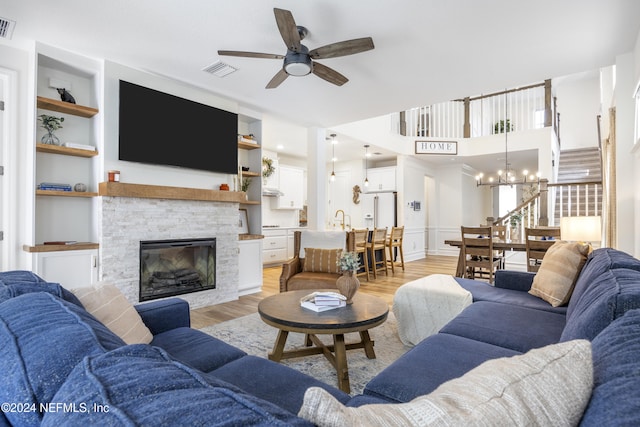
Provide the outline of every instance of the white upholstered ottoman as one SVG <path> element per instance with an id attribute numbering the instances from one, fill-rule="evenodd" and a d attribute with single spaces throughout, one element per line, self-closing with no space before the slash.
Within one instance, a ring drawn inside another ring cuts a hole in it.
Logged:
<path id="1" fill-rule="evenodd" d="M 394 296 L 393 309 L 394 314 L 397 319 L 398 331 L 401 341 L 408 346 L 414 346 L 427 337 L 438 332 L 442 327 L 472 303 L 472 294 L 460 286 L 451 275 L 434 274 L 405 284 L 398 288 Z"/>

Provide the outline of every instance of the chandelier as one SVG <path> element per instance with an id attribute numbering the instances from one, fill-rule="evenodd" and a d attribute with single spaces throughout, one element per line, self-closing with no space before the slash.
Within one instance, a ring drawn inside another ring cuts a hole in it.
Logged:
<path id="1" fill-rule="evenodd" d="M 537 184 L 540 180 L 540 172 L 530 174 L 528 170 L 524 170 L 519 174 L 512 168 L 508 158 L 508 133 L 513 128 L 508 118 L 508 105 L 507 92 L 505 89 L 505 120 L 496 124 L 496 132 L 502 130 L 505 135 L 505 168 L 498 170 L 495 176 L 488 176 L 485 181 L 484 173 L 480 173 L 475 176 L 477 186 L 491 186 L 491 187 L 507 185 L 511 186 L 516 185 Z"/>

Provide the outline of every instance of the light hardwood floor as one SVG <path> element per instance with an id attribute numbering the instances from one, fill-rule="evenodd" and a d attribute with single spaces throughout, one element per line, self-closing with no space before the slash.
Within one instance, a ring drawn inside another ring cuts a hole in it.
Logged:
<path id="1" fill-rule="evenodd" d="M 389 268 L 389 275 L 379 274 L 376 280 L 367 281 L 365 276 L 360 276 L 361 286 L 359 292 L 364 292 L 381 297 L 391 305 L 396 289 L 403 284 L 430 274 L 455 274 L 457 261 L 457 257 L 439 256 L 429 256 L 424 259 L 405 263 L 405 271 L 396 265 L 395 274 L 392 274 Z M 238 300 L 192 310 L 191 315 L 192 327 L 201 328 L 257 312 L 257 306 L 262 299 L 279 292 L 279 279 L 281 271 L 281 266 L 265 268 L 263 272 L 263 287 L 261 292 L 240 297 Z"/>

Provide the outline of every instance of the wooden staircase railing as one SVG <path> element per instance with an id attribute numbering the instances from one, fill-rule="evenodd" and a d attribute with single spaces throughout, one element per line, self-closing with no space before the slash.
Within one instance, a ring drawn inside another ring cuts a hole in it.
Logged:
<path id="1" fill-rule="evenodd" d="M 556 183 L 550 184 L 545 180 L 541 180 L 538 193 L 523 202 L 505 215 L 496 219 L 492 218 L 487 218 L 488 223 L 495 225 L 505 225 L 514 236 L 510 235 L 511 240 L 515 237 L 518 239 L 524 236 L 524 227 L 553 226 L 559 226 L 561 218 L 565 216 L 600 216 L 603 208 L 602 193 L 602 181 Z M 559 207 L 549 215 L 549 204 Z"/>

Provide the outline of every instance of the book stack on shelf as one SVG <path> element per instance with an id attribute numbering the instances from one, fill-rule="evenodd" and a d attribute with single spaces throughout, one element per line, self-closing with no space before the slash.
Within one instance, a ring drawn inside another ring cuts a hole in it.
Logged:
<path id="1" fill-rule="evenodd" d="M 301 299 L 301 307 L 318 312 L 320 312 L 340 308 L 346 306 L 346 297 L 343 295 L 336 292 L 315 292 L 306 296 Z"/>
<path id="2" fill-rule="evenodd" d="M 70 142 L 64 142 L 63 146 L 68 148 L 72 148 L 90 151 L 96 151 L 96 147 L 89 145 L 76 143 Z"/>
<path id="3" fill-rule="evenodd" d="M 42 182 L 37 187 L 38 190 L 57 191 L 64 191 L 71 192 L 73 187 L 69 184 L 56 183 Z"/>
<path id="4" fill-rule="evenodd" d="M 257 145 L 258 141 L 256 139 L 255 140 L 253 135 L 238 135 L 239 141 L 243 143 L 253 144 Z"/>

